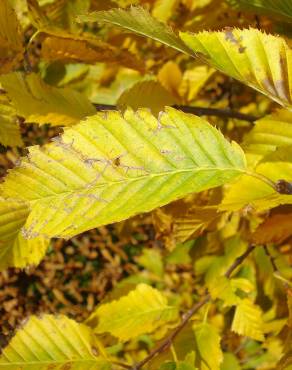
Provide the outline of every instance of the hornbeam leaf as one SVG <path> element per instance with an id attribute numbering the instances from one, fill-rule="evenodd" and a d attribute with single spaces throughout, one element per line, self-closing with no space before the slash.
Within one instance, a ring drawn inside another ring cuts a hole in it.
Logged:
<path id="1" fill-rule="evenodd" d="M 165 106 L 169 106 L 177 103 L 177 99 L 166 90 L 159 82 L 151 80 L 144 81 L 140 81 L 135 84 L 130 88 L 124 91 L 118 100 L 117 105 L 121 108 L 130 107 L 134 110 L 146 106 L 150 109 L 155 116 L 159 116 L 158 115 L 160 111 L 164 110 Z"/>
<path id="2" fill-rule="evenodd" d="M 21 147 L 23 146 L 23 142 L 21 136 L 17 118 L 15 110 L 10 104 L 6 96 L 4 95 L 0 95 L 0 143 L 5 146 L 9 146 L 14 147 L 18 146 Z"/>
<path id="3" fill-rule="evenodd" d="M 3 87 L 6 91 L 14 106 L 18 114 L 25 117 L 26 121 L 42 124 L 49 123 L 55 126 L 57 125 L 66 126 L 75 124 L 83 118 L 87 116 L 95 114 L 96 110 L 86 97 L 75 91 L 68 88 L 56 88 L 48 85 L 36 74 L 25 75 L 19 72 L 14 72 L 0 77 L 0 81 Z"/>
<path id="4" fill-rule="evenodd" d="M 193 192 L 197 192 L 224 184 L 245 172 L 245 157 L 240 147 L 235 143 L 229 143 L 221 133 L 201 118 L 169 108 L 157 119 L 147 110 L 132 111 L 128 109 L 123 116 L 117 112 L 107 112 L 93 116 L 73 127 L 66 130 L 64 134 L 53 142 L 41 148 L 31 146 L 28 158 L 24 158 L 20 166 L 10 171 L 2 187 L 4 197 L 18 198 L 30 202 L 32 209 L 25 227 L 26 237 L 30 238 L 40 235 L 70 237 L 92 228 L 126 219 L 136 214 L 150 211 Z"/>
<path id="5" fill-rule="evenodd" d="M 259 225 L 255 231 L 251 236 L 253 242 L 259 245 L 264 245 L 270 243 L 281 244 L 292 235 L 292 231 L 291 227 L 292 223 L 292 215 L 291 206 L 287 206 L 287 208 L 282 207 L 281 209 L 276 208 L 272 210 L 268 218 L 264 222 Z"/>
<path id="6" fill-rule="evenodd" d="M 8 0 L 1 0 L 0 5 L 0 74 L 9 72 L 12 70 L 17 68 L 22 60 L 24 51 L 23 44 L 20 27 L 15 12 L 11 6 Z"/>
<path id="7" fill-rule="evenodd" d="M 249 337 L 256 340 L 263 341 L 264 339 L 262 325 L 263 327 L 262 313 L 261 308 L 248 299 L 242 299 L 240 303 L 237 305 L 232 325 L 232 330 L 237 333 L 241 335 Z"/>
<path id="8" fill-rule="evenodd" d="M 280 194 L 264 182 L 254 177 L 243 175 L 241 179 L 230 186 L 219 208 L 226 210 L 239 210 L 245 207 L 250 210 L 256 210 L 258 211 L 267 210 L 283 204 L 292 204 L 292 196 L 290 195 Z M 289 182 L 292 182 L 292 163 L 286 162 L 274 162 L 270 162 L 260 163 L 256 168 L 257 173 L 265 176 L 275 182 L 283 179 Z"/>
<path id="9" fill-rule="evenodd" d="M 285 40 L 280 37 L 266 34 L 256 29 L 227 29 L 220 32 L 208 32 L 206 31 L 195 34 L 181 32 L 180 37 L 194 52 L 198 52 L 205 56 L 206 61 L 217 69 L 266 95 L 280 104 L 287 107 L 292 108 L 292 72 L 291 68 L 292 62 L 292 51 L 288 46 Z"/>
<path id="10" fill-rule="evenodd" d="M 223 354 L 220 345 L 220 337 L 216 329 L 211 325 L 207 323 L 203 323 L 194 326 L 194 330 L 196 343 L 198 351 L 199 362 L 200 364 L 199 368 L 202 370 L 210 370 L 208 369 L 216 370 L 220 370 L 220 365 L 223 360 Z"/>
<path id="11" fill-rule="evenodd" d="M 99 62 L 104 62 L 117 64 L 118 63 L 123 66 L 141 71 L 144 71 L 144 64 L 142 60 L 138 60 L 133 54 L 124 49 L 118 48 L 111 45 L 96 38 L 75 35 L 64 32 L 56 32 L 56 35 L 47 33 L 43 42 L 42 41 L 41 56 L 45 61 L 55 61 L 59 60 L 63 62 L 73 62 L 93 64 Z"/>
<path id="12" fill-rule="evenodd" d="M 80 15 L 77 17 L 77 21 L 82 22 L 96 22 L 107 23 L 118 26 L 122 28 L 140 35 L 145 36 L 162 43 L 188 55 L 195 55 L 180 39 L 173 31 L 171 28 L 152 17 L 148 11 L 141 7 L 132 7 L 128 10 L 118 9 L 112 9 L 108 11 L 101 11 L 95 12 L 85 15 Z"/>
<path id="13" fill-rule="evenodd" d="M 254 127 L 248 134 L 245 138 L 243 145 L 246 152 L 263 156 L 275 151 L 277 148 L 292 145 L 292 112 L 282 109 L 257 121 Z"/>
<path id="14" fill-rule="evenodd" d="M 29 213 L 29 208 L 27 204 L 21 201 L 5 200 L 0 197 L 0 270 L 3 270 L 9 267 L 13 267 L 24 268 L 33 265 L 37 265 L 44 256 L 50 241 L 41 237 L 30 240 L 24 238 L 21 232 L 21 228 L 25 223 Z"/>
<path id="15" fill-rule="evenodd" d="M 169 306 L 165 297 L 157 290 L 146 284 L 139 284 L 136 288 L 127 295 L 117 300 L 99 306 L 89 319 L 98 318 L 99 322 L 95 330 L 98 333 L 108 332 L 117 337 L 122 341 L 126 341 L 142 334 L 150 333 L 168 322 L 176 320 L 178 316 L 178 309 L 174 306 Z"/>
<path id="16" fill-rule="evenodd" d="M 91 370 L 108 370 L 112 369 L 110 363 L 101 355 L 103 351 L 99 343 L 91 329 L 84 324 L 80 324 L 62 315 L 58 316 L 49 315 L 45 315 L 39 318 L 34 316 L 30 317 L 29 321 L 19 330 L 8 345 L 4 350 L 0 358 L 0 369 L 7 370 L 48 370 L 52 369 L 57 370 L 82 370 L 86 369 Z"/>
<path id="17" fill-rule="evenodd" d="M 292 5 L 291 0 L 233 0 L 226 0 L 231 6 L 237 9 L 244 9 L 260 14 L 264 14 L 277 17 L 289 22 L 292 22 Z"/>

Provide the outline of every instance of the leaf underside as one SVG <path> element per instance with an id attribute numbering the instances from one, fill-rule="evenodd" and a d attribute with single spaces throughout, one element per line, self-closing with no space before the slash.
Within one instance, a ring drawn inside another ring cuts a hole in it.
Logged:
<path id="1" fill-rule="evenodd" d="M 229 4 L 235 8 L 240 9 L 245 9 L 256 13 L 268 15 L 278 17 L 288 22 L 292 22 L 292 4 L 290 0 L 233 0 L 226 0 Z"/>
<path id="2" fill-rule="evenodd" d="M 129 10 L 117 9 L 113 9 L 106 11 L 93 12 L 87 15 L 81 15 L 76 19 L 81 22 L 96 22 L 107 23 L 118 26 L 129 31 L 142 35 L 162 43 L 188 55 L 194 55 L 191 50 L 187 47 L 173 31 L 170 27 L 160 22 L 150 15 L 148 11 L 141 7 L 136 7 L 132 6 Z"/>

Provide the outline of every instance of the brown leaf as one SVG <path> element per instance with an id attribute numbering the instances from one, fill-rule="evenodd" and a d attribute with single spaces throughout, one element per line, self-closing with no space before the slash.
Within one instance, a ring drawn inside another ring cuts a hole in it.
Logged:
<path id="1" fill-rule="evenodd" d="M 256 230 L 252 235 L 252 242 L 257 244 L 278 243 L 283 243 L 287 239 L 292 236 L 292 206 L 287 206 L 285 207 L 279 207 L 272 211 L 269 216 Z"/>

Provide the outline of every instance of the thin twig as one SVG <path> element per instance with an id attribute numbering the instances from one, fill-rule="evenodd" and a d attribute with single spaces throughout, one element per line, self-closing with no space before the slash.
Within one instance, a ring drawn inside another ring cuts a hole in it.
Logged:
<path id="1" fill-rule="evenodd" d="M 289 283 L 282 275 L 276 264 L 276 260 L 275 258 L 270 252 L 267 246 L 265 245 L 263 246 L 265 253 L 269 259 L 272 266 L 274 272 L 274 276 L 283 283 L 284 288 L 287 289 L 291 288 L 291 286 Z"/>
<path id="2" fill-rule="evenodd" d="M 161 353 L 165 350 L 170 347 L 176 337 L 188 323 L 194 314 L 198 312 L 198 310 L 202 307 L 207 303 L 211 301 L 211 297 L 208 292 L 204 297 L 182 316 L 181 322 L 167 338 L 160 343 L 158 347 L 151 351 L 148 356 L 143 359 L 143 360 L 132 366 L 131 370 L 139 370 L 147 363 L 157 355 Z M 230 278 L 232 273 L 236 270 L 255 248 L 255 245 L 250 245 L 246 251 L 234 261 L 234 262 L 228 269 L 225 274 L 226 278 Z"/>
<path id="3" fill-rule="evenodd" d="M 271 255 L 270 251 L 269 251 L 267 246 L 265 245 L 263 246 L 265 253 L 269 259 L 271 263 L 274 273 L 279 273 L 278 267 L 277 266 L 275 262 L 275 257 Z"/>
<path id="4" fill-rule="evenodd" d="M 226 272 L 225 275 L 225 277 L 230 278 L 232 273 L 233 273 L 235 269 L 243 263 L 243 262 L 255 248 L 257 246 L 253 245 L 250 245 L 246 251 L 242 255 L 238 257 Z"/>
<path id="5" fill-rule="evenodd" d="M 195 107 L 180 105 L 174 105 L 173 107 L 186 113 L 189 113 L 194 114 L 198 116 L 204 116 L 202 115 L 211 116 L 215 116 L 223 118 L 233 118 L 246 121 L 253 122 L 260 118 L 247 114 L 242 113 L 228 109 L 207 108 L 205 107 Z M 95 106 L 98 111 L 109 110 L 116 110 L 119 108 L 118 107 L 114 105 L 100 104 L 95 104 Z"/>
<path id="6" fill-rule="evenodd" d="M 129 369 L 131 370 L 132 368 L 132 366 L 121 362 L 113 361 L 112 360 L 112 364 L 116 365 L 122 368 Z"/>

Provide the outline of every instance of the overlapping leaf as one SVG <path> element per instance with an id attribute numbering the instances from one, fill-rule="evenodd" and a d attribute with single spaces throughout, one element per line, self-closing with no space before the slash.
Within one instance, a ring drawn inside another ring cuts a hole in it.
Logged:
<path id="1" fill-rule="evenodd" d="M 75 124 L 83 118 L 92 115 L 96 112 L 94 107 L 85 96 L 75 91 L 68 88 L 56 88 L 46 84 L 37 74 L 26 75 L 19 72 L 14 72 L 0 77 L 0 81 L 3 87 L 6 91 L 14 106 L 18 114 L 22 116 L 29 122 L 33 122 L 41 124 L 49 123 L 55 125 L 65 126 Z"/>
<path id="2" fill-rule="evenodd" d="M 65 131 L 64 135 L 42 148 L 32 147 L 28 157 L 23 159 L 21 165 L 10 172 L 2 186 L 4 196 L 23 199 L 30 202 L 32 209 L 25 227 L 27 237 L 34 237 L 38 235 L 70 237 L 89 229 L 128 218 L 138 213 L 149 211 L 191 193 L 222 185 L 245 172 L 245 159 L 242 150 L 234 143 L 230 143 L 213 127 L 201 118 L 186 114 L 170 108 L 157 119 L 146 110 L 140 110 L 136 113 L 130 110 L 126 111 L 123 117 L 119 112 L 108 112 L 90 117 L 85 121 Z"/>
<path id="3" fill-rule="evenodd" d="M 125 90 L 118 100 L 117 105 L 121 108 L 130 107 L 134 110 L 145 106 L 145 102 L 147 102 L 147 106 L 155 116 L 159 116 L 158 115 L 160 111 L 164 110 L 165 106 L 169 106 L 174 104 L 177 102 L 174 96 L 171 95 L 165 88 L 161 86 L 159 82 L 151 80 L 138 82 L 129 89 Z"/>
<path id="4" fill-rule="evenodd" d="M 15 110 L 10 104 L 6 96 L 4 95 L 0 95 L 0 143 L 5 146 L 9 146 L 14 147 L 19 146 L 20 148 L 23 144 L 17 119 Z"/>
<path id="5" fill-rule="evenodd" d="M 228 75 L 263 93 L 280 104 L 287 107 L 292 108 L 292 77 L 291 79 L 292 52 L 284 39 L 278 36 L 269 35 L 256 29 L 227 29 L 220 32 L 209 32 L 205 31 L 197 34 L 185 33 L 183 32 L 179 35 L 189 48 L 204 55 L 206 61 L 213 66 Z"/>
<path id="6" fill-rule="evenodd" d="M 17 68 L 22 60 L 24 50 L 22 37 L 20 27 L 15 12 L 11 6 L 8 0 L 1 0 L 0 5 L 0 74 L 9 72 Z"/>
<path id="7" fill-rule="evenodd" d="M 39 318 L 32 316 L 26 324 L 19 330 L 5 349 L 0 357 L 0 369 L 7 370 L 51 370 L 49 369 L 62 370 L 68 369 L 77 370 L 112 370 L 111 365 L 101 356 L 99 348 L 100 346 L 91 329 L 70 319 L 65 316 L 59 316 L 45 315 Z"/>
<path id="8" fill-rule="evenodd" d="M 264 14 L 277 17 L 289 22 L 292 22 L 292 5 L 290 0 L 233 0 L 226 0 L 230 5 L 238 9 L 245 9 L 251 11 L 255 13 Z"/>
<path id="9" fill-rule="evenodd" d="M 253 302 L 248 299 L 242 299 L 240 303 L 237 305 L 232 325 L 232 330 L 240 335 L 247 336 L 256 340 L 262 341 L 264 339 L 263 332 L 263 327 L 262 312 L 259 306 L 255 305 Z"/>
<path id="10" fill-rule="evenodd" d="M 273 187 L 264 182 L 260 179 L 243 175 L 240 180 L 230 186 L 226 194 L 220 207 L 226 210 L 238 210 L 244 207 L 246 207 L 251 210 L 265 210 L 284 204 L 292 204 L 292 195 L 280 194 L 273 189 Z M 292 182 L 292 163 L 285 162 L 279 161 L 281 162 L 268 162 L 259 164 L 256 169 L 257 173 L 261 174 L 273 181 L 284 180 L 288 182 Z"/>
<path id="11" fill-rule="evenodd" d="M 288 206 L 273 210 L 267 219 L 262 223 L 258 227 L 252 235 L 252 241 L 255 243 L 264 245 L 270 243 L 282 243 L 287 239 L 292 236 L 292 231 L 291 227 L 292 223 L 292 210 L 291 206 Z"/>
<path id="12" fill-rule="evenodd" d="M 73 35 L 68 33 L 62 32 L 61 34 L 59 31 L 57 35 L 49 34 L 45 37 L 42 43 L 41 56 L 45 61 L 58 61 L 76 63 L 76 62 L 92 64 L 99 62 L 104 62 L 116 64 L 119 63 L 120 65 L 142 71 L 144 68 L 144 64 L 141 60 L 137 60 L 134 55 L 123 49 L 115 47 L 96 38 Z"/>
<path id="13" fill-rule="evenodd" d="M 154 18 L 142 7 L 132 7 L 128 10 L 118 9 L 113 9 L 106 11 L 93 12 L 87 15 L 81 15 L 76 19 L 81 22 L 98 22 L 107 23 L 118 26 L 129 31 L 145 36 L 162 43 L 184 53 L 193 55 L 192 51 L 188 48 L 172 30 L 167 26 Z"/>
<path id="14" fill-rule="evenodd" d="M 33 265 L 37 265 L 44 256 L 47 248 L 50 241 L 40 237 L 30 240 L 25 239 L 21 232 L 21 228 L 25 223 L 29 213 L 29 208 L 26 203 L 19 201 L 7 201 L 0 197 L 0 270 L 3 270 L 9 267 L 13 267 L 24 268 Z"/>
<path id="15" fill-rule="evenodd" d="M 194 326 L 194 330 L 196 342 L 197 350 L 198 348 L 199 360 L 200 366 L 198 367 L 202 370 L 206 370 L 210 369 L 215 370 L 219 370 L 221 364 L 223 360 L 223 354 L 220 345 L 220 337 L 216 329 L 211 325 L 207 323 L 203 323 Z"/>
<path id="16" fill-rule="evenodd" d="M 169 322 L 176 320 L 178 314 L 177 307 L 168 305 L 167 300 L 159 291 L 145 284 L 140 284 L 126 296 L 121 298 L 117 301 L 113 301 L 98 307 L 89 320 L 97 317 L 99 321 L 95 331 L 98 333 L 108 332 L 117 337 L 121 340 L 125 341 L 143 334 L 151 333 L 156 329 Z"/>
<path id="17" fill-rule="evenodd" d="M 249 132 L 244 141 L 243 146 L 246 152 L 263 156 L 268 154 L 274 151 L 278 148 L 287 146 L 292 144 L 292 113 L 289 111 L 284 109 L 280 110 L 257 121 L 254 128 Z"/>
<path id="18" fill-rule="evenodd" d="M 28 5 L 30 17 L 34 25 L 43 38 L 41 45 L 41 57 L 45 60 L 49 61 L 78 62 L 93 64 L 97 62 L 105 62 L 118 63 L 124 66 L 142 71 L 144 68 L 144 63 L 136 58 L 133 54 L 124 49 L 118 48 L 97 38 L 87 35 L 82 35 L 70 32 L 56 26 L 52 19 L 48 18 L 36 0 L 28 0 Z M 78 5 L 77 2 L 73 3 L 69 0 L 66 7 L 72 7 Z"/>

